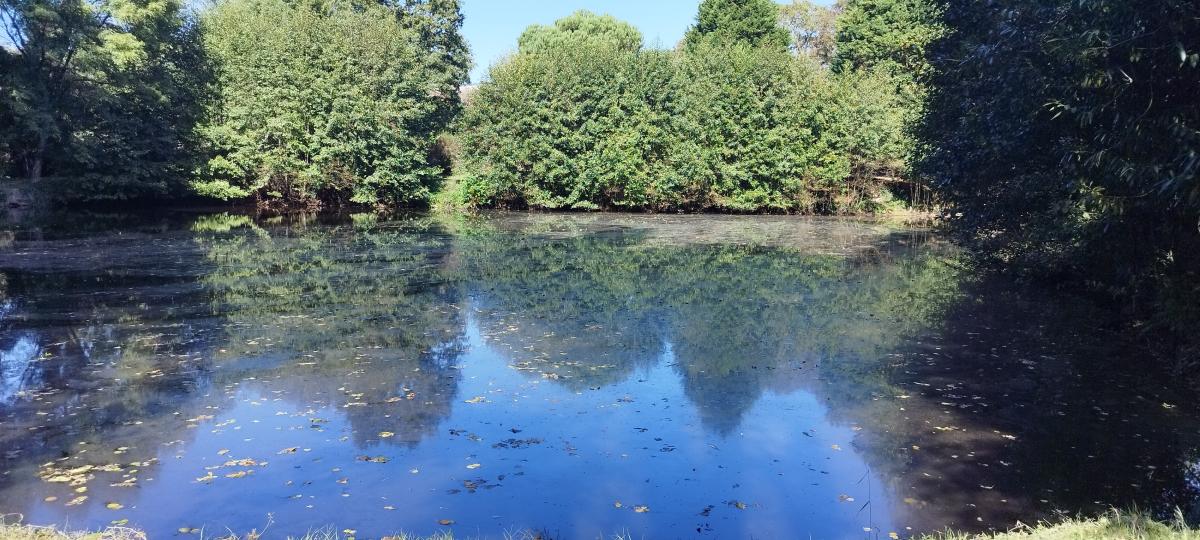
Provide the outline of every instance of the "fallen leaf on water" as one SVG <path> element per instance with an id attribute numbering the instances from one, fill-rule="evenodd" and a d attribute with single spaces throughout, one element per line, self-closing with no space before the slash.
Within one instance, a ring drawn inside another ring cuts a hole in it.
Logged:
<path id="1" fill-rule="evenodd" d="M 620 508 L 623 506 L 620 500 L 614 502 L 614 507 L 616 508 Z"/>
<path id="2" fill-rule="evenodd" d="M 438 523 L 443 526 L 449 526 L 454 524 L 455 522 L 454 520 L 446 519 L 442 519 L 438 521 Z"/>
<path id="3" fill-rule="evenodd" d="M 481 467 L 481 464 L 478 463 L 468 464 L 467 467 L 469 469 L 476 469 Z"/>
<path id="4" fill-rule="evenodd" d="M 464 401 L 465 403 L 474 404 L 482 403 L 483 402 L 487 400 L 482 396 L 477 396 L 475 397 Z"/>
<path id="5" fill-rule="evenodd" d="M 639 505 L 634 507 L 634 511 L 637 513 L 646 513 L 650 511 L 649 507 L 644 505 Z"/>
<path id="6" fill-rule="evenodd" d="M 284 454 L 292 454 L 296 453 L 299 449 L 299 447 L 290 447 L 279 451 L 277 454 L 281 455 Z"/>
<path id="7" fill-rule="evenodd" d="M 108 502 L 110 503 L 106 503 L 105 507 L 108 509 L 113 510 L 119 510 L 123 508 L 124 508 L 122 504 L 115 502 Z"/>
<path id="8" fill-rule="evenodd" d="M 229 453 L 231 451 L 228 449 L 222 449 L 217 452 L 217 455 L 225 455 Z"/>
<path id="9" fill-rule="evenodd" d="M 837 499 L 841 502 L 852 502 L 855 500 L 854 497 L 849 496 L 845 494 L 840 494 Z"/>
<path id="10" fill-rule="evenodd" d="M 58 498 L 55 496 L 49 496 L 44 499 L 44 502 L 55 502 Z"/>
<path id="11" fill-rule="evenodd" d="M 730 505 L 740 510 L 745 510 L 748 506 L 743 502 L 736 500 L 734 500 L 729 502 Z"/>
<path id="12" fill-rule="evenodd" d="M 838 444 L 835 444 L 831 445 L 831 448 L 836 451 L 840 451 L 841 449 L 841 448 Z"/>
<path id="13" fill-rule="evenodd" d="M 895 532 L 889 532 L 888 537 L 893 540 L 897 540 L 899 539 L 899 535 Z"/>
<path id="14" fill-rule="evenodd" d="M 378 434 L 382 438 L 389 438 L 394 436 L 396 434 L 393 432 L 387 431 L 383 431 Z"/>
<path id="15" fill-rule="evenodd" d="M 66 506 L 73 506 L 80 505 L 88 499 L 88 496 L 79 496 L 66 503 Z"/>

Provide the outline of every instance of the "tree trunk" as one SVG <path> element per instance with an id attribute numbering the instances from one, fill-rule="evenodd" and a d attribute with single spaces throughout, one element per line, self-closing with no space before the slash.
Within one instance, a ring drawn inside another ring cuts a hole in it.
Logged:
<path id="1" fill-rule="evenodd" d="M 41 179 L 43 172 L 45 150 L 47 146 L 47 136 L 44 134 L 38 134 L 38 143 L 33 153 L 27 160 L 27 169 L 28 177 L 31 182 L 36 182 Z"/>

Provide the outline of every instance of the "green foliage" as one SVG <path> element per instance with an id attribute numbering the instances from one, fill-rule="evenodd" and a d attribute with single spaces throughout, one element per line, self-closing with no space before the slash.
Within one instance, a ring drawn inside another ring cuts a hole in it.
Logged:
<path id="1" fill-rule="evenodd" d="M 629 52 L 583 41 L 552 49 L 521 53 L 492 69 L 491 81 L 482 86 L 464 118 L 465 190 L 468 201 L 481 205 L 530 206 L 543 208 L 716 209 L 735 211 L 810 211 L 817 206 L 815 191 L 835 183 L 848 172 L 846 163 L 830 156 L 832 140 L 823 137 L 822 103 L 828 86 L 815 66 L 782 50 L 701 43 L 686 54 L 657 51 Z"/>
<path id="2" fill-rule="evenodd" d="M 457 86 L 466 78 L 465 49 L 456 30 L 461 21 L 455 2 L 407 3 L 399 11 L 383 6 L 313 6 L 274 0 L 231 0 L 220 4 L 206 16 L 206 44 L 217 61 L 222 102 L 212 121 L 203 130 L 214 155 L 200 172 L 192 187 L 200 194 L 224 199 L 247 197 L 296 203 L 414 204 L 426 202 L 441 180 L 442 168 L 429 161 L 434 140 L 458 108 Z"/>
<path id="3" fill-rule="evenodd" d="M 673 175 L 667 163 L 675 118 L 671 110 L 674 88 L 672 60 L 668 54 L 654 51 L 631 52 L 586 39 L 551 49 L 520 53 L 492 69 L 490 82 L 483 84 L 468 108 L 464 121 L 464 164 L 468 169 L 463 185 L 468 200 L 476 204 L 510 206 L 529 205 L 546 208 L 592 208 L 598 205 L 636 208 L 658 206 L 671 191 L 657 188 Z"/>
<path id="4" fill-rule="evenodd" d="M 908 197 L 919 204 L 928 199 L 927 190 L 919 178 L 911 177 L 911 162 L 918 157 L 914 131 L 924 112 L 927 91 L 924 81 L 930 69 L 924 55 L 928 45 L 944 32 L 935 3 L 930 0 L 849 0 L 843 6 L 838 20 L 834 52 L 830 62 L 837 88 L 835 101 L 837 137 L 845 154 L 851 162 L 851 183 L 867 186 L 876 185 L 876 189 L 866 188 L 875 198 L 875 205 L 884 204 L 898 185 L 909 186 Z M 880 189 L 880 182 L 895 184 L 887 189 Z"/>
<path id="5" fill-rule="evenodd" d="M 55 199 L 84 200 L 179 196 L 182 180 L 195 159 L 195 128 L 209 99 L 209 68 L 200 43 L 199 28 L 186 14 L 179 0 L 3 0 L 0 4 L 0 22 L 13 46 L 0 54 L 0 167 L 5 173 L 38 182 L 45 178 L 53 181 L 46 191 Z"/>
<path id="6" fill-rule="evenodd" d="M 532 25 L 523 32 L 518 41 L 519 51 L 524 52 L 543 51 L 568 47 L 576 43 L 585 42 L 603 46 L 611 46 L 623 51 L 637 51 L 642 47 L 643 37 L 640 31 L 630 24 L 608 15 L 598 15 L 585 10 L 581 10 L 571 15 L 556 21 L 552 26 Z"/>
<path id="7" fill-rule="evenodd" d="M 962 241 L 975 248 L 982 262 L 994 263 L 1040 277 L 1087 286 L 1107 293 L 1137 319 L 1149 320 L 1148 330 L 1156 343 L 1179 360 L 1179 369 L 1200 366 L 1200 340 L 1195 336 L 1200 300 L 1200 182 L 1196 176 L 1200 165 L 1200 108 L 1196 108 L 1195 91 L 1200 83 L 1200 60 L 1194 23 L 1200 12 L 1195 2 L 1060 2 L 1021 0 L 1003 11 L 975 3 L 949 3 L 944 13 L 950 33 L 932 48 L 933 91 L 922 139 L 930 151 L 921 165 L 959 217 L 953 224 Z"/>
<path id="8" fill-rule="evenodd" d="M 943 33 L 935 3 L 928 0 L 847 0 L 837 25 L 837 44 L 831 67 L 838 72 L 869 68 L 881 68 L 893 75 L 902 75 L 918 80 L 926 75 L 929 68 L 925 58 L 925 51 L 929 44 Z"/>
<path id="9" fill-rule="evenodd" d="M 919 111 L 909 83 L 880 69 L 832 74 L 809 54 L 795 55 L 771 36 L 786 32 L 776 24 L 776 8 L 769 2 L 705 2 L 686 47 L 675 51 L 640 50 L 640 39 L 613 39 L 628 27 L 610 18 L 580 12 L 549 27 L 533 27 L 523 36 L 519 53 L 492 67 L 490 80 L 481 85 L 462 121 L 464 155 L 459 193 L 464 203 L 482 206 L 531 207 L 559 209 L 712 210 L 743 212 L 868 212 L 893 203 L 894 197 L 878 178 L 892 179 L 906 173 L 913 142 L 907 128 Z"/>
<path id="10" fill-rule="evenodd" d="M 1033 526 L 1021 526 L 1011 531 L 999 533 L 987 533 L 975 535 L 948 531 L 936 534 L 920 536 L 918 540 L 1195 540 L 1200 539 L 1200 531 L 1178 516 L 1169 522 L 1160 521 L 1143 512 L 1136 510 L 1130 512 L 1112 510 L 1094 519 L 1072 518 L 1056 523 L 1041 522 Z"/>
<path id="11" fill-rule="evenodd" d="M 771 0 L 703 0 L 700 5 L 696 23 L 685 35 L 684 42 L 689 49 L 707 41 L 722 44 L 744 43 L 752 46 L 784 49 L 789 45 L 790 39 L 788 32 L 778 25 L 779 13 L 779 6 Z"/>
<path id="12" fill-rule="evenodd" d="M 745 44 L 700 43 L 682 58 L 679 76 L 683 90 L 680 100 L 685 121 L 679 150 L 693 166 L 684 177 L 703 186 L 712 206 L 736 211 L 781 210 L 814 210 L 817 191 L 829 189 L 846 175 L 844 163 L 832 154 L 821 111 L 827 90 L 821 74 L 808 62 L 794 58 L 785 51 L 771 48 L 753 48 Z"/>

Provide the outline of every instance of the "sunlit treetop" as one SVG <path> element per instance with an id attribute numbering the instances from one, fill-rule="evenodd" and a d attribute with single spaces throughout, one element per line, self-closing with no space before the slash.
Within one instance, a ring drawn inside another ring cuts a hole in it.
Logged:
<path id="1" fill-rule="evenodd" d="M 620 50 L 635 51 L 642 47 L 643 37 L 640 31 L 632 25 L 609 15 L 600 15 L 582 9 L 571 15 L 558 20 L 552 25 L 532 25 L 525 30 L 518 40 L 519 52 L 543 51 L 579 43 L 610 45 Z"/>

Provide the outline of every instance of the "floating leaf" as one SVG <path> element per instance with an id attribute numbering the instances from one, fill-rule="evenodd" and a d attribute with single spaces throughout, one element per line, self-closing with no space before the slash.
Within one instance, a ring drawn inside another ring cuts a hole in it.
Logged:
<path id="1" fill-rule="evenodd" d="M 639 505 L 634 507 L 634 511 L 637 513 L 646 513 L 650 511 L 649 507 L 645 505 Z"/>
<path id="2" fill-rule="evenodd" d="M 122 504 L 115 502 L 109 502 L 104 506 L 108 509 L 113 510 L 119 510 L 123 508 L 124 508 Z"/>
<path id="3" fill-rule="evenodd" d="M 438 523 L 443 526 L 448 526 L 452 525 L 456 522 L 455 521 L 450 519 L 439 519 Z"/>

